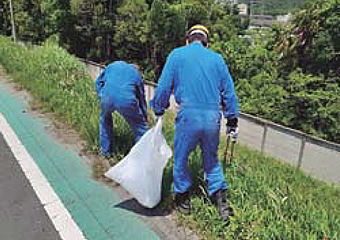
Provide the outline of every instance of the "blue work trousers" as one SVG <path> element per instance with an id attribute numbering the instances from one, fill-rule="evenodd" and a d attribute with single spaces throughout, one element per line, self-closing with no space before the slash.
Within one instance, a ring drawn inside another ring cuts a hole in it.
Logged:
<path id="1" fill-rule="evenodd" d="M 100 134 L 101 154 L 104 156 L 108 156 L 112 153 L 113 147 L 113 116 L 112 114 L 116 111 L 120 113 L 128 123 L 133 131 L 134 137 L 135 142 L 139 142 L 138 141 L 148 129 L 147 124 L 147 120 L 143 114 L 141 109 L 138 106 L 138 104 L 126 104 L 123 106 L 115 106 L 114 102 L 108 98 L 103 98 L 101 102 L 100 128 Z"/>
<path id="2" fill-rule="evenodd" d="M 174 194 L 183 193 L 189 190 L 192 183 L 188 168 L 188 157 L 191 152 L 196 149 L 197 144 L 200 144 L 202 151 L 204 161 L 203 163 L 208 185 L 208 194 L 211 195 L 220 189 L 228 189 L 224 178 L 222 169 L 218 160 L 218 149 L 220 133 L 220 125 L 221 113 L 217 110 L 208 110 L 202 111 L 198 109 L 191 109 L 184 109 L 179 112 L 176 119 L 176 127 L 174 147 Z"/>

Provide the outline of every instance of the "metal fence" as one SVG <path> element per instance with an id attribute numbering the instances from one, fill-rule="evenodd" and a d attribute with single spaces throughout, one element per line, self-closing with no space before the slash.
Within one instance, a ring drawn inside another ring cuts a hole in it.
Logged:
<path id="1" fill-rule="evenodd" d="M 239 120 L 240 131 L 239 136 L 239 141 L 242 145 L 246 145 L 254 149 L 261 151 L 262 154 L 274 157 L 304 170 L 307 174 L 330 183 L 340 183 L 340 144 L 332 143 L 296 130 L 285 127 L 266 120 L 249 115 L 241 112 Z M 86 64 L 88 72 L 94 80 L 101 72 L 104 66 L 88 61 L 82 60 Z M 151 82 L 146 82 L 145 87 L 146 97 L 148 101 L 152 98 L 155 89 L 157 85 Z M 170 109 L 174 109 L 174 99 L 172 95 L 170 102 Z M 225 132 L 225 124 L 222 124 L 221 132 Z"/>

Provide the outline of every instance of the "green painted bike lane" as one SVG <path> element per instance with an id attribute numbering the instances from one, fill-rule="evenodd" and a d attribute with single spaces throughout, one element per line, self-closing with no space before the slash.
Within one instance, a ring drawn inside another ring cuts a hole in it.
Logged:
<path id="1" fill-rule="evenodd" d="M 34 117 L 27 113 L 28 103 L 14 94 L 8 91 L 0 80 L 0 111 L 5 117 L 8 122 L 25 147 L 55 191 L 72 217 L 88 240 L 129 240 L 133 239 L 146 240 L 160 239 L 152 230 L 133 213 L 122 208 L 116 207 L 121 201 L 118 196 L 108 187 L 98 182 L 91 178 L 91 169 L 79 155 L 74 150 L 67 148 L 45 133 L 44 129 L 45 125 L 44 120 Z"/>

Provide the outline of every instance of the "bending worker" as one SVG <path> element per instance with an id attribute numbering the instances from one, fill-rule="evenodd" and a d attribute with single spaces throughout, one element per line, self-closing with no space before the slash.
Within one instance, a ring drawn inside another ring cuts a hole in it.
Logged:
<path id="1" fill-rule="evenodd" d="M 234 90 L 234 84 L 222 56 L 207 49 L 209 32 L 207 28 L 201 25 L 195 25 L 187 31 L 186 45 L 175 49 L 169 54 L 160 78 L 154 97 L 150 103 L 156 116 L 161 116 L 169 104 L 170 95 L 174 90 L 175 101 L 180 106 L 175 122 L 174 155 L 174 183 L 175 203 L 179 211 L 190 214 L 190 204 L 189 191 L 192 184 L 188 169 L 188 157 L 191 151 L 195 150 L 198 143 L 201 147 L 204 160 L 204 171 L 207 177 L 208 189 L 208 194 L 217 205 L 223 221 L 229 222 L 229 216 L 232 215 L 232 210 L 227 203 L 225 194 L 227 187 L 217 156 L 219 142 L 221 113 L 220 106 L 222 106 L 224 116 L 227 120 L 227 133 L 236 142 L 238 130 L 237 126 L 239 111 L 237 97 Z"/>
<path id="2" fill-rule="evenodd" d="M 97 77 L 95 84 L 97 93 L 100 100 L 101 109 L 100 120 L 100 133 L 101 155 L 106 156 L 111 156 L 113 148 L 113 122 L 112 113 L 116 111 L 122 115 L 129 124 L 134 134 L 135 143 L 136 143 L 147 130 L 147 108 L 144 91 L 144 83 L 138 69 L 138 66 L 121 61 L 116 61 L 106 67 L 104 71 Z"/>

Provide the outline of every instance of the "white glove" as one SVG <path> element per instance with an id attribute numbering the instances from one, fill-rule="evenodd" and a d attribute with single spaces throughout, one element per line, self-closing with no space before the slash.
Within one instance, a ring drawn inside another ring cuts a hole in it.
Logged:
<path id="1" fill-rule="evenodd" d="M 239 128 L 237 127 L 233 127 L 227 126 L 227 130 L 226 131 L 227 137 L 230 137 L 233 142 L 236 142 L 238 137 Z"/>

